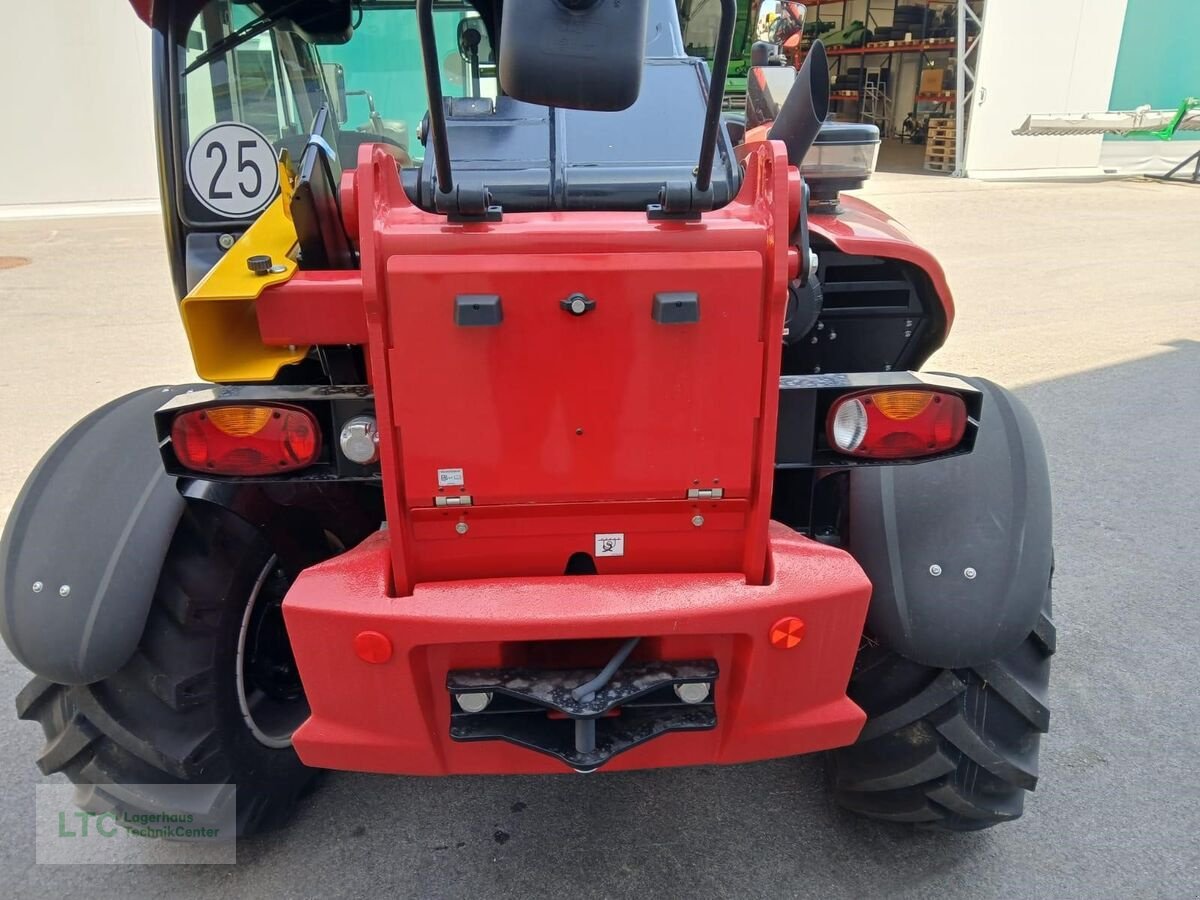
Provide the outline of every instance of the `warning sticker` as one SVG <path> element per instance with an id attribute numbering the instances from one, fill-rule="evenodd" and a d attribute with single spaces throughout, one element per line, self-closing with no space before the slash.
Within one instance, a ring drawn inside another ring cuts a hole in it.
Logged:
<path id="1" fill-rule="evenodd" d="M 438 487 L 460 487 L 465 485 L 464 470 L 461 468 L 437 469 Z"/>
<path id="2" fill-rule="evenodd" d="M 624 533 L 609 533 L 607 534 L 595 534 L 595 549 L 594 556 L 599 557 L 619 557 L 624 555 Z"/>

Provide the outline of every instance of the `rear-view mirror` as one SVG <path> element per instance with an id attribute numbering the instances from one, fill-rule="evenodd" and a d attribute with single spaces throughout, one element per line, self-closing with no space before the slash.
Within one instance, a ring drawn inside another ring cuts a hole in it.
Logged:
<path id="1" fill-rule="evenodd" d="M 499 51 L 499 79 L 504 92 L 518 100 L 541 105 L 571 109 L 613 111 L 624 110 L 636 102 L 640 89 L 649 0 L 522 0 L 505 4 Z"/>

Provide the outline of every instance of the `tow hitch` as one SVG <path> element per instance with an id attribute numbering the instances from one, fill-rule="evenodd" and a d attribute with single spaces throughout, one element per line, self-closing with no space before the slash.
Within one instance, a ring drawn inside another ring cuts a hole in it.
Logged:
<path id="1" fill-rule="evenodd" d="M 579 772 L 593 772 L 617 754 L 668 732 L 708 730 L 716 726 L 714 686 L 719 672 L 715 660 L 623 662 L 637 641 L 628 641 L 604 668 L 575 670 L 503 669 L 459 670 L 448 672 L 447 686 L 452 698 L 450 737 L 457 741 L 501 740 L 553 756 Z"/>

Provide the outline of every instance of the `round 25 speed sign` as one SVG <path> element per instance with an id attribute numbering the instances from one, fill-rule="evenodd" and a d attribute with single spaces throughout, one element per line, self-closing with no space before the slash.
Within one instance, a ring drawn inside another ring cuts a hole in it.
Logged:
<path id="1" fill-rule="evenodd" d="M 194 196 L 209 210 L 224 217 L 238 219 L 253 218 L 271 203 L 279 187 L 279 174 L 275 151 L 266 137 L 254 128 L 238 122 L 223 122 L 208 128 L 193 142 L 186 159 L 186 177 Z"/>

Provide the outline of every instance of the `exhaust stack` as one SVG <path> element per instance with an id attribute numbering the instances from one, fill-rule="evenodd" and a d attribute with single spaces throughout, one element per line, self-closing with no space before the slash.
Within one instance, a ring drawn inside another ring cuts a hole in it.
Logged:
<path id="1" fill-rule="evenodd" d="M 769 139 L 782 141 L 787 148 L 789 165 L 799 167 L 814 142 L 829 111 L 829 72 L 827 56 L 822 42 L 815 41 L 807 55 L 794 83 L 788 94 L 768 135 Z"/>

